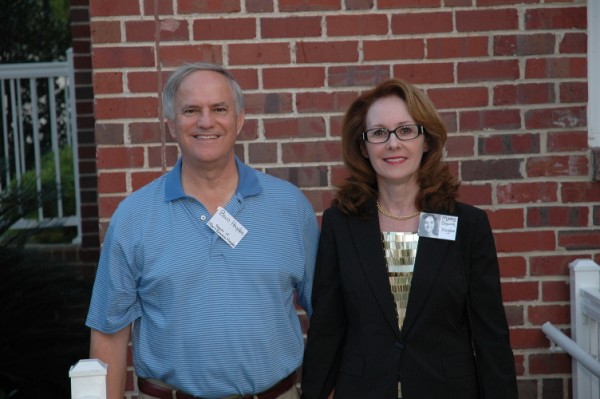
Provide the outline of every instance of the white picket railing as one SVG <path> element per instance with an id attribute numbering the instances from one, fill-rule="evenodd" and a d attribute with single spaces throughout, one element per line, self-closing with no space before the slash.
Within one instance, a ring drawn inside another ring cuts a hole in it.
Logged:
<path id="1" fill-rule="evenodd" d="M 106 379 L 107 371 L 107 365 L 97 359 L 81 359 L 76 365 L 72 366 L 69 372 L 69 376 L 71 379 L 71 399 L 106 399 L 107 395 Z"/>
<path id="2" fill-rule="evenodd" d="M 599 333 L 600 317 L 600 267 L 594 261 L 586 259 L 580 259 L 570 263 L 571 305 L 571 339 L 549 322 L 545 323 L 542 328 L 547 337 L 571 355 L 572 359 L 573 399 L 579 399 L 600 398 L 600 366 L 599 357 L 600 337 Z"/>
<path id="3" fill-rule="evenodd" d="M 73 57 L 72 48 L 67 51 L 67 60 L 63 62 L 51 62 L 8 64 L 0 65 L 0 127 L 2 134 L 0 145 L 0 158 L 3 162 L 0 166 L 0 193 L 20 183 L 27 173 L 33 174 L 39 196 L 43 194 L 42 177 L 44 166 L 43 160 L 45 153 L 52 154 L 56 192 L 51 212 L 45 212 L 41 202 L 34 218 L 21 218 L 12 228 L 29 228 L 43 226 L 74 226 L 77 230 L 76 236 L 73 242 L 79 243 L 81 239 L 81 227 L 77 132 Z M 61 171 L 61 151 L 64 147 L 72 150 L 73 174 L 73 187 L 68 188 L 73 191 L 73 211 L 66 213 L 63 201 L 63 193 L 66 188 Z"/>

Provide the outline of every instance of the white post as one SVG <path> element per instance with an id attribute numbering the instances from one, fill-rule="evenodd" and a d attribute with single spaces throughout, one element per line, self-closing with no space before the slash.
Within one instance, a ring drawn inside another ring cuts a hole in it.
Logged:
<path id="1" fill-rule="evenodd" d="M 71 399 L 107 399 L 106 384 L 107 365 L 97 359 L 84 359 L 78 361 L 78 363 L 70 368 L 69 375 L 71 379 Z"/>
<path id="2" fill-rule="evenodd" d="M 582 298 L 579 291 L 583 288 L 600 289 L 600 267 L 594 261 L 587 259 L 579 259 L 569 263 L 570 273 L 571 321 L 572 339 L 582 348 L 589 353 L 589 337 L 586 328 L 585 318 L 582 313 Z M 573 358 L 572 363 L 573 395 L 573 399 L 584 398 L 591 398 L 591 382 L 594 375 Z"/>

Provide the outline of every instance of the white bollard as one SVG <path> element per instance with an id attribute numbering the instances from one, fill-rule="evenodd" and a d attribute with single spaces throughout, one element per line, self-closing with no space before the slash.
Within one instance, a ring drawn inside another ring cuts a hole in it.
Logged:
<path id="1" fill-rule="evenodd" d="M 104 363 L 97 359 L 82 359 L 75 365 L 70 368 L 69 375 L 71 379 L 71 399 L 106 399 L 107 396 L 106 387 L 107 364 Z"/>

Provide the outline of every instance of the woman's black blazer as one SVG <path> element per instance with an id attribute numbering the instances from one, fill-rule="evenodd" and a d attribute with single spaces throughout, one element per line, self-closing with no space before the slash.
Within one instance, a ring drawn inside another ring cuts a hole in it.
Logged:
<path id="1" fill-rule="evenodd" d="M 373 202 L 367 217 L 348 216 L 335 207 L 324 211 L 313 293 L 313 315 L 310 322 L 303 368 L 302 389 L 304 399 L 325 398 L 335 386 L 335 398 L 350 399 L 388 399 L 397 398 L 398 380 L 402 385 L 403 399 L 480 399 L 480 388 L 485 399 L 512 399 L 517 397 L 514 361 L 501 294 L 498 263 L 492 232 L 485 211 L 458 202 L 453 215 L 459 217 L 456 241 L 420 237 L 404 324 L 400 332 L 386 267 L 377 212 Z"/>

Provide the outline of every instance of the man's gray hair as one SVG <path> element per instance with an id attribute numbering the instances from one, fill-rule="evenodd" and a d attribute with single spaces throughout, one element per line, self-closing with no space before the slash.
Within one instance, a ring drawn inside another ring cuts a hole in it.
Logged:
<path id="1" fill-rule="evenodd" d="M 238 115 L 244 110 L 244 98 L 243 93 L 239 85 L 233 76 L 228 70 L 221 66 L 213 63 L 198 62 L 185 64 L 180 67 L 170 76 L 163 89 L 162 97 L 163 105 L 163 115 L 166 120 L 173 120 L 175 117 L 174 105 L 177 92 L 183 79 L 193 72 L 200 71 L 212 71 L 220 74 L 226 77 L 229 83 L 235 103 L 236 111 Z"/>

